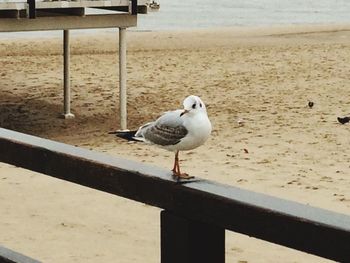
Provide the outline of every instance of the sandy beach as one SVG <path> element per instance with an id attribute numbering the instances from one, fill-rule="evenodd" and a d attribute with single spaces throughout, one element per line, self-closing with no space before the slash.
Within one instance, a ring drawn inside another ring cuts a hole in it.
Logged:
<path id="1" fill-rule="evenodd" d="M 214 128 L 211 137 L 202 147 L 179 155 L 183 169 L 191 175 L 350 215 L 350 124 L 341 125 L 337 121 L 338 116 L 350 115 L 350 26 L 342 25 L 324 26 L 291 26 L 262 28 L 226 28 L 215 30 L 152 32 L 128 32 L 128 125 L 131 130 L 160 116 L 165 110 L 181 108 L 182 100 L 189 94 L 199 95 L 207 105 L 208 113 Z M 148 145 L 128 143 L 107 133 L 118 128 L 118 31 L 93 35 L 71 35 L 71 64 L 72 110 L 77 118 L 69 120 L 61 120 L 63 89 L 62 40 L 58 38 L 30 39 L 4 39 L 0 41 L 0 126 L 6 128 L 170 169 L 173 161 L 173 153 Z M 160 262 L 159 209 L 65 182 L 5 164 L 0 164 L 0 244 L 44 262 Z M 331 262 L 321 258 L 227 231 L 226 262 Z M 315 103 L 312 108 L 308 107 L 309 100 Z"/>

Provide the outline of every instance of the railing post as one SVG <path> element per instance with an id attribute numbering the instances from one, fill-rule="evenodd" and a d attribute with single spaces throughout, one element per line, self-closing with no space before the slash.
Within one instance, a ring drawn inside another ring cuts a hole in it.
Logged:
<path id="1" fill-rule="evenodd" d="M 161 211 L 161 263 L 194 263 L 198 262 L 203 263 L 225 263 L 225 229 L 215 226 L 183 218 L 175 215 L 165 210 Z"/>

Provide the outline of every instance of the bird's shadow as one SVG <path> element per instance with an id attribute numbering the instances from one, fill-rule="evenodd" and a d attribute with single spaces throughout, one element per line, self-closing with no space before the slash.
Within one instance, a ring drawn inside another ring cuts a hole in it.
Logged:
<path id="1" fill-rule="evenodd" d="M 174 175 L 172 175 L 173 178 L 176 183 L 176 184 L 180 184 L 182 185 L 191 183 L 196 182 L 202 181 L 201 180 L 201 179 L 194 177 L 187 179 L 178 178 L 178 176 L 176 179 Z"/>

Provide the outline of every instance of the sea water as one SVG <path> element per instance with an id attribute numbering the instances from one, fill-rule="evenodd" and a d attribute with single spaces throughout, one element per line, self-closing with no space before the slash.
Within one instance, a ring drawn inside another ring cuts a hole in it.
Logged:
<path id="1" fill-rule="evenodd" d="M 158 0 L 160 7 L 159 11 L 151 11 L 147 14 L 142 14 L 138 15 L 138 27 L 128 29 L 135 31 L 162 30 L 173 30 L 224 27 L 237 26 L 262 26 L 277 25 L 300 24 L 341 24 L 350 23 L 350 0 L 185 0 L 178 1 L 174 0 Z M 6 37 L 31 36 L 61 36 L 63 32 L 55 31 L 49 32 L 4 33 L 0 33 L 0 38 Z M 110 31 L 113 29 L 101 29 L 97 30 L 72 30 L 72 34 L 81 33 L 92 33 L 104 31 Z"/>
<path id="2" fill-rule="evenodd" d="M 138 22 L 138 29 L 142 30 L 162 30 L 183 29 L 204 28 L 238 26 L 247 26 L 299 24 L 319 24 L 342 23 L 350 23 L 350 0 L 188 0 L 184 1 L 164 0 L 159 0 L 161 9 L 157 12 L 150 12 L 146 15 L 140 15 Z"/>

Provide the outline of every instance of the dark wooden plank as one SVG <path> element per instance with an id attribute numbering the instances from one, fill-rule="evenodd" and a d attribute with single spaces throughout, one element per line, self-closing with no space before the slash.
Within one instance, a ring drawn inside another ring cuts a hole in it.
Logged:
<path id="1" fill-rule="evenodd" d="M 35 260 L 29 257 L 23 255 L 17 252 L 11 250 L 4 247 L 0 246 L 0 263 L 40 263 L 40 261 Z"/>
<path id="2" fill-rule="evenodd" d="M 165 209 L 181 217 L 210 224 L 233 231 L 245 234 L 327 258 L 343 262 L 350 262 L 350 216 L 329 211 L 241 189 L 204 180 L 197 180 L 185 184 L 177 183 L 173 179 L 170 171 L 165 171 L 157 168 L 64 144 L 3 129 L 0 129 L 0 161 L 12 164 L 72 182 Z"/>
<path id="3" fill-rule="evenodd" d="M 0 10 L 0 17 L 3 18 L 20 18 L 20 10 Z"/>
<path id="4" fill-rule="evenodd" d="M 49 17 L 56 16 L 84 16 L 85 14 L 85 8 L 49 8 L 45 9 L 44 8 L 40 9 L 37 9 L 37 11 L 36 13 L 37 17 L 44 17 L 51 16 Z"/>
<path id="5" fill-rule="evenodd" d="M 225 229 L 198 221 L 196 221 L 177 216 L 165 210 L 161 211 L 161 263 L 192 263 L 196 262 L 207 263 L 225 263 Z"/>
<path id="6" fill-rule="evenodd" d="M 124 6 L 114 7 L 102 6 L 104 7 L 93 7 L 97 9 L 102 9 L 114 11 L 124 12 L 128 12 L 130 11 L 128 6 Z M 134 14 L 146 14 L 148 13 L 147 6 L 143 5 L 139 5 L 138 7 L 137 5 L 137 13 Z"/>

